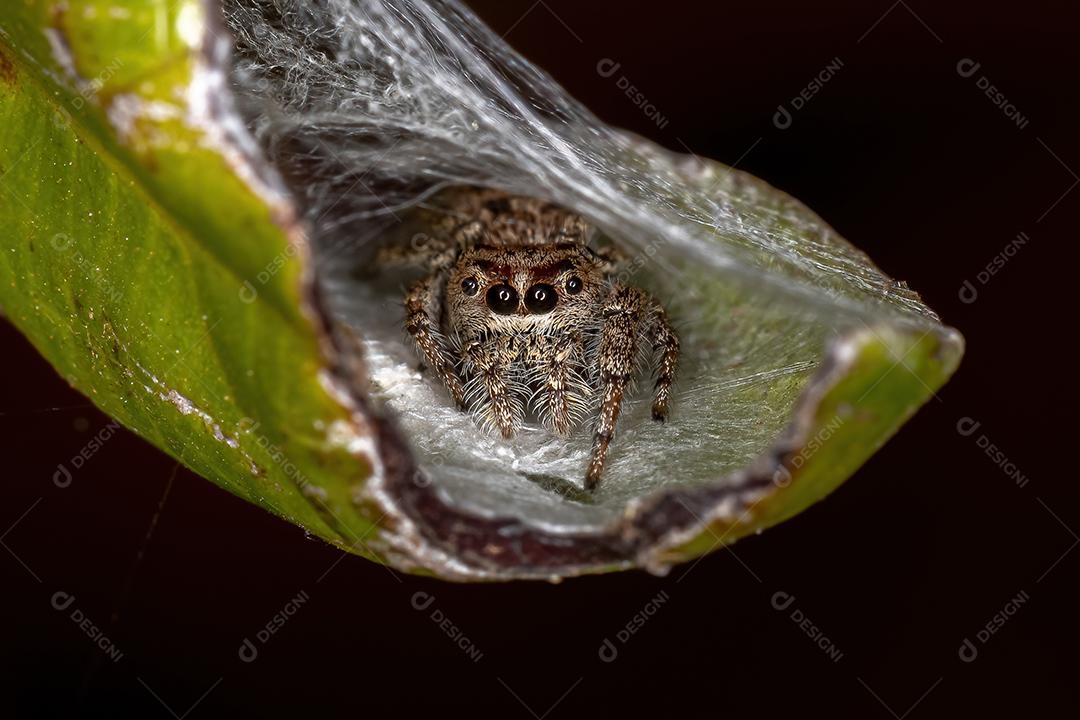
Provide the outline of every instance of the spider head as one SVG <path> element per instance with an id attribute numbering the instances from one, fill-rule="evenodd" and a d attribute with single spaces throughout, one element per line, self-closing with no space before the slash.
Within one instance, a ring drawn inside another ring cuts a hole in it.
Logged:
<path id="1" fill-rule="evenodd" d="M 607 286 L 601 266 L 588 248 L 575 244 L 509 247 L 478 246 L 462 254 L 450 273 L 446 292 L 452 325 L 468 334 L 486 331 L 550 331 L 577 325 L 591 317 Z"/>

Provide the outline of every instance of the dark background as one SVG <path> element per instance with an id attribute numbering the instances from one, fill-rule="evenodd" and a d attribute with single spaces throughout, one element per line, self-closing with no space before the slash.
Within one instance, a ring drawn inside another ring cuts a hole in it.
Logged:
<path id="1" fill-rule="evenodd" d="M 1067 401 L 1073 398 L 1074 266 L 1062 254 L 1075 238 L 1077 143 L 1078 14 L 1073 2 L 1027 2 L 1008 7 L 972 2 L 777 2 L 733 3 L 492 0 L 472 3 L 500 33 L 604 118 L 671 146 L 735 163 L 805 201 L 967 336 L 967 355 L 956 377 L 836 494 L 785 524 L 660 579 L 636 572 L 547 584 L 460 586 L 408 577 L 339 552 L 182 469 L 133 435 L 122 431 L 62 490 L 51 483 L 52 471 L 109 421 L 63 381 L 9 325 L 0 325 L 0 435 L 5 457 L 0 492 L 0 603 L 0 716 L 127 715 L 145 718 L 285 715 L 351 717 L 391 711 L 531 717 L 824 714 L 862 717 L 1077 716 L 1077 594 L 1079 508 Z M 56 589 L 67 590 L 125 654 L 113 664 L 49 601 Z M 250 664 L 239 661 L 237 648 L 301 592 L 309 598 Z M 782 131 L 771 119 L 835 57 L 843 66 Z M 1031 238 L 967 305 L 957 293 L 1020 232 Z M 984 74 L 1029 121 L 1020 129 L 975 84 Z M 475 663 L 429 618 L 438 609 L 483 653 Z M 615 85 L 624 74 L 667 121 L 661 129 Z M 978 447 L 983 435 L 1029 480 L 1022 487 Z M 662 592 L 660 607 L 625 644 L 616 634 Z M 797 609 L 843 654 L 834 660 L 791 617 Z M 976 635 L 1015 598 L 1024 600 L 984 644 Z M 595 68 L 604 57 L 622 63 L 615 77 L 601 78 Z M 601 662 L 597 652 L 607 637 L 619 648 L 615 662 Z M 433 606 L 418 612 L 409 601 L 418 590 L 434 596 Z M 982 63 L 970 79 L 956 72 L 963 57 Z M 982 423 L 970 438 L 955 429 L 965 416 Z M 958 657 L 966 637 L 979 649 L 973 663 Z M 778 591 L 796 598 L 783 612 L 770 602 Z"/>

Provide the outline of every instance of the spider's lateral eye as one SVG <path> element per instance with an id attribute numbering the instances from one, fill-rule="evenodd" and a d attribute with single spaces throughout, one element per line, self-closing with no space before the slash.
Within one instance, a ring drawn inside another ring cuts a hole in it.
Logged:
<path id="1" fill-rule="evenodd" d="M 576 275 L 569 278 L 566 283 L 566 290 L 568 294 L 578 294 L 583 288 L 583 281 Z"/>
<path id="2" fill-rule="evenodd" d="M 486 302 L 490 309 L 496 313 L 503 315 L 508 315 L 513 313 L 517 309 L 519 298 L 515 289 L 508 285 L 504 284 L 500 284 L 491 287 L 486 294 Z"/>
<path id="3" fill-rule="evenodd" d="M 461 285 L 463 290 L 466 295 L 473 296 L 478 292 L 479 284 L 475 278 L 470 277 L 462 281 Z"/>
<path id="4" fill-rule="evenodd" d="M 541 283 L 534 285 L 528 289 L 525 299 L 526 308 L 533 314 L 544 314 L 549 312 L 556 306 L 558 298 L 555 288 L 550 285 Z"/>

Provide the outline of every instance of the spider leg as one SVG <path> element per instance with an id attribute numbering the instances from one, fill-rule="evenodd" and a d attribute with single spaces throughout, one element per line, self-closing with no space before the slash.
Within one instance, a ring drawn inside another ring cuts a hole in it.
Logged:
<path id="1" fill-rule="evenodd" d="M 459 408 L 464 408 L 464 389 L 455 369 L 452 350 L 446 346 L 441 334 L 432 325 L 432 308 L 435 298 L 435 288 L 440 273 L 434 273 L 412 283 L 406 293 L 406 328 L 414 340 L 429 367 L 433 369 L 444 383 Z"/>
<path id="2" fill-rule="evenodd" d="M 520 396 L 520 388 L 512 376 L 513 363 L 517 354 L 511 337 L 502 336 L 486 343 L 474 341 L 467 345 L 464 352 L 469 371 L 482 390 L 479 401 L 474 406 L 484 425 L 493 425 L 498 428 L 504 438 L 511 438 L 515 433 L 519 422 L 525 411 Z"/>
<path id="3" fill-rule="evenodd" d="M 585 480 L 586 489 L 593 490 L 599 485 L 610 443 L 613 438 L 625 390 L 631 379 L 637 352 L 639 330 L 647 304 L 647 296 L 641 291 L 634 288 L 616 286 L 603 311 L 605 321 L 601 330 L 597 359 L 599 370 L 601 397 L 598 420 L 595 427 L 592 453 Z"/>
<path id="4" fill-rule="evenodd" d="M 670 391 L 676 369 L 679 349 L 678 339 L 669 324 L 664 309 L 651 297 L 638 288 L 615 286 L 603 313 L 605 321 L 601 331 L 597 360 L 599 367 L 601 398 L 591 457 L 585 480 L 586 489 L 593 490 L 599 485 L 610 443 L 614 436 L 624 394 L 631 380 L 641 338 L 645 336 L 652 338 L 654 350 L 661 350 L 655 396 L 652 411 L 654 419 L 661 420 L 667 416 Z"/>
<path id="5" fill-rule="evenodd" d="M 654 353 L 657 357 L 656 368 L 655 396 L 651 411 L 653 420 L 661 422 L 665 421 L 669 412 L 670 392 L 677 370 L 680 348 L 678 337 L 672 329 L 665 311 L 661 305 L 653 299 L 649 331 L 652 340 Z"/>
<path id="6" fill-rule="evenodd" d="M 532 401 L 534 409 L 543 422 L 560 435 L 567 437 L 575 424 L 588 393 L 588 387 L 575 371 L 583 340 L 578 334 L 539 342 L 531 348 L 530 364 L 538 368 L 535 378 L 537 388 Z"/>

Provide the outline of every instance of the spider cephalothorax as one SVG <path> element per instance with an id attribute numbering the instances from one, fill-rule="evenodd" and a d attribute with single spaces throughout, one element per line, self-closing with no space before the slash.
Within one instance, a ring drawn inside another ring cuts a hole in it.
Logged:
<path id="1" fill-rule="evenodd" d="M 557 433 L 567 435 L 587 414 L 596 414 L 592 455 L 584 482 L 590 490 L 598 485 L 625 393 L 634 376 L 639 355 L 650 352 L 655 358 L 656 377 L 653 419 L 665 420 L 679 352 L 678 341 L 660 304 L 642 290 L 615 282 L 618 260 L 614 251 L 589 248 L 591 230 L 581 217 L 543 201 L 506 195 L 498 191 L 468 189 L 451 192 L 441 211 L 428 216 L 429 233 L 411 247 L 388 247 L 379 254 L 383 263 L 409 261 L 426 265 L 431 273 L 410 286 L 406 295 L 406 326 L 426 363 L 436 372 L 460 408 L 475 413 L 481 424 L 511 438 L 529 414 Z"/>

